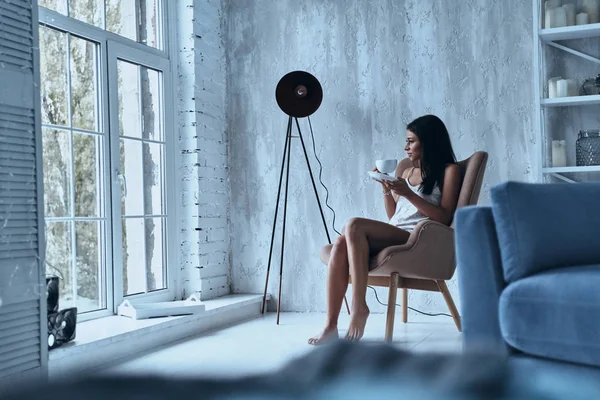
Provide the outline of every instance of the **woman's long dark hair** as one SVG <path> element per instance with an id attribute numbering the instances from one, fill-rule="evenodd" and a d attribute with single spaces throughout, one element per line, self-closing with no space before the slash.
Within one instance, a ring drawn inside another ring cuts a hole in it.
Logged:
<path id="1" fill-rule="evenodd" d="M 423 194 L 430 195 L 437 184 L 442 191 L 444 182 L 445 169 L 448 164 L 456 164 L 456 159 L 447 128 L 440 118 L 434 115 L 425 115 L 416 119 L 407 125 L 407 129 L 413 133 L 418 137 L 421 148 L 420 168 L 423 181 L 420 188 Z"/>

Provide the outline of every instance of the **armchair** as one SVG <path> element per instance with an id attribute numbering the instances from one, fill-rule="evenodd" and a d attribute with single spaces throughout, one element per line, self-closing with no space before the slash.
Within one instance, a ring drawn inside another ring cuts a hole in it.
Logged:
<path id="1" fill-rule="evenodd" d="M 460 315 L 449 292 L 445 281 L 452 278 L 456 269 L 453 222 L 448 226 L 430 220 L 419 223 L 411 234 L 406 244 L 386 248 L 370 259 L 371 269 L 368 280 L 370 286 L 389 287 L 389 294 L 385 337 L 386 341 L 392 341 L 397 292 L 397 288 L 402 288 L 402 314 L 404 324 L 408 319 L 408 289 L 424 290 L 441 292 L 459 331 L 461 331 Z M 479 151 L 467 159 L 459 162 L 463 178 L 457 208 L 477 204 L 487 161 L 488 153 Z M 327 266 L 333 245 L 326 245 L 321 250 L 320 259 Z M 409 159 L 403 159 L 396 168 L 396 177 L 412 164 Z"/>

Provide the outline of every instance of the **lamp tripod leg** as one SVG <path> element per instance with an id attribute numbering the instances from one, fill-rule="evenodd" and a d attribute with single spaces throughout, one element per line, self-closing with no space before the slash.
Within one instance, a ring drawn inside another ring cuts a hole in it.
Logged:
<path id="1" fill-rule="evenodd" d="M 279 325 L 281 300 L 282 284 L 283 263 L 284 257 L 285 233 L 286 226 L 287 208 L 287 203 L 289 184 L 290 158 L 291 160 L 291 139 L 292 131 L 291 116 L 288 130 L 287 153 L 286 180 L 286 185 L 284 199 L 283 227 L 282 231 L 281 254 L 280 264 L 279 287 L 278 295 L 277 312 L 277 325 Z"/>
<path id="2" fill-rule="evenodd" d="M 283 156 L 281 167 L 277 197 L 273 222 L 271 241 L 270 248 L 264 291 L 261 310 L 261 314 L 264 314 L 265 310 L 266 297 L 268 286 L 269 277 L 271 264 L 275 232 L 281 191 L 282 181 L 286 158 L 286 156 L 288 153 L 288 147 L 290 139 L 290 135 L 292 124 L 292 118 L 290 117 L 288 121 L 288 124 L 286 132 L 286 139 L 284 147 Z"/>
<path id="3" fill-rule="evenodd" d="M 312 184 L 321 215 L 323 224 L 327 237 L 329 245 L 331 241 L 326 222 L 323 211 L 318 194 L 317 188 L 315 182 L 309 160 L 307 152 L 301 131 L 298 120 L 299 119 L 295 118 L 295 122 L 297 127 L 303 150 L 307 164 Z M 347 300 L 346 296 L 344 294 L 344 300 L 348 314 L 350 315 L 350 309 Z"/>

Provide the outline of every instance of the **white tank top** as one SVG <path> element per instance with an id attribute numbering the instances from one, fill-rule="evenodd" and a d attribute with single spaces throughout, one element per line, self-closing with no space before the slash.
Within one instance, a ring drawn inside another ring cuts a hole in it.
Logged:
<path id="1" fill-rule="evenodd" d="M 430 219 L 423 214 L 408 200 L 404 197 L 400 196 L 397 201 L 394 215 L 390 219 L 388 223 L 407 231 L 411 232 L 419 222 Z M 414 186 L 410 184 L 409 179 L 415 167 L 413 167 L 407 177 L 406 181 L 410 189 L 422 198 L 432 204 L 438 206 L 440 205 L 442 193 L 437 185 L 433 188 L 431 195 L 424 195 L 419 189 L 419 185 Z"/>

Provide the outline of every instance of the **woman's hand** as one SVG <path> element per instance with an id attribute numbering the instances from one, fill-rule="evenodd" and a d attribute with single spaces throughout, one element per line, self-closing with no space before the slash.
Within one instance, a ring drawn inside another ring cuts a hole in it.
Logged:
<path id="1" fill-rule="evenodd" d="M 414 193 L 407 184 L 406 180 L 398 177 L 396 181 L 389 181 L 383 182 L 388 191 L 391 191 L 397 195 L 405 197 L 409 195 Z"/>
<path id="2" fill-rule="evenodd" d="M 388 191 L 389 191 L 386 186 L 384 181 L 377 179 L 373 179 L 378 182 L 382 185 L 382 189 L 387 192 Z M 371 170 L 374 172 L 382 173 L 376 168 L 378 167 L 376 167 Z"/>

